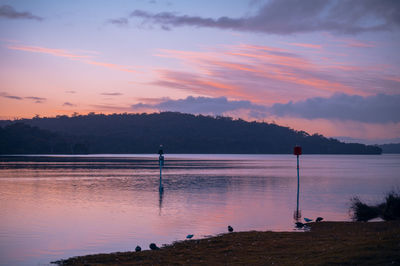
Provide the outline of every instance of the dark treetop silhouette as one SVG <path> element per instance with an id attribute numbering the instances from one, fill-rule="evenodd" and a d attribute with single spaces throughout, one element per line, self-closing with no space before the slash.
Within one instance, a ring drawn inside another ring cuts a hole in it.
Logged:
<path id="1" fill-rule="evenodd" d="M 152 153 L 162 142 L 167 149 L 169 153 L 226 153 L 249 154 L 291 154 L 294 145 L 301 145 L 305 154 L 380 154 L 382 150 L 378 147 L 352 143 L 348 144 L 318 134 L 310 135 L 303 131 L 298 131 L 273 124 L 257 122 L 248 122 L 240 119 L 236 120 L 228 117 L 216 117 L 168 112 L 149 114 L 115 114 L 109 115 L 97 114 L 81 115 L 70 117 L 64 116 L 24 119 L 13 121 L 0 121 L 0 154 L 38 154 L 42 153 L 59 154 L 104 153 Z"/>

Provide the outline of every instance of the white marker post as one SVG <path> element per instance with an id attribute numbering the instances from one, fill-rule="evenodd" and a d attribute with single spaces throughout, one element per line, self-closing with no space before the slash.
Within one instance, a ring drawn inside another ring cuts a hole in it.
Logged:
<path id="1" fill-rule="evenodd" d="M 159 188 L 159 192 L 161 193 L 163 192 L 162 177 L 162 168 L 164 164 L 163 147 L 161 144 L 160 147 L 158 154 L 159 152 L 159 163 L 160 171 Z"/>

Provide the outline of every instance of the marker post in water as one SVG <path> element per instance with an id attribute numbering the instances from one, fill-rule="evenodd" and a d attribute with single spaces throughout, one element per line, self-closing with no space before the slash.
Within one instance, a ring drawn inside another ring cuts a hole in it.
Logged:
<path id="1" fill-rule="evenodd" d="M 164 164 L 164 158 L 163 154 L 164 154 L 163 150 L 163 146 L 161 144 L 158 152 L 159 156 L 160 178 L 159 181 L 159 192 L 163 192 L 162 177 L 162 168 Z"/>
<path id="2" fill-rule="evenodd" d="M 297 159 L 297 206 L 295 214 L 295 218 L 296 220 L 302 217 L 299 211 L 299 157 L 302 153 L 302 148 L 300 146 L 296 146 L 295 145 L 293 154 L 296 155 Z"/>

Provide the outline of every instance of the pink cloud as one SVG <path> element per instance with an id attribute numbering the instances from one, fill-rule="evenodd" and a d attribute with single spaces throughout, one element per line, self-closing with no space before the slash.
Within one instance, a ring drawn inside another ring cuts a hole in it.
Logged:
<path id="1" fill-rule="evenodd" d="M 8 49 L 15 50 L 25 51 L 29 52 L 40 53 L 49 54 L 55 56 L 61 57 L 65 57 L 71 59 L 89 58 L 87 57 L 89 56 L 79 55 L 73 54 L 65 50 L 59 49 L 54 49 L 42 47 L 34 46 L 33 46 L 12 45 L 7 47 Z"/>
<path id="2" fill-rule="evenodd" d="M 337 92 L 363 95 L 367 94 L 361 86 L 353 86 L 354 81 L 348 80 L 349 73 L 356 73 L 363 72 L 362 68 L 342 62 L 337 63 L 321 60 L 316 62 L 300 55 L 296 51 L 268 46 L 262 46 L 241 44 L 236 46 L 228 46 L 224 51 L 202 51 L 198 52 L 190 51 L 160 50 L 157 56 L 172 58 L 176 59 L 188 66 L 185 72 L 166 69 L 157 71 L 159 79 L 152 83 L 160 86 L 184 90 L 199 95 L 216 97 L 225 96 L 232 98 L 250 100 L 256 102 L 270 103 L 275 102 L 285 102 L 289 99 L 298 100 L 313 96 L 327 96 Z"/>
<path id="3" fill-rule="evenodd" d="M 161 76 L 161 79 L 155 82 L 156 85 L 174 88 L 193 92 L 200 95 L 218 96 L 223 95 L 229 95 L 232 97 L 243 98 L 248 99 L 248 95 L 243 91 L 241 87 L 235 85 L 230 83 L 225 83 L 220 81 L 208 79 L 204 79 L 200 76 L 189 73 L 182 72 L 176 71 L 163 70 L 158 72 Z"/>
<path id="4" fill-rule="evenodd" d="M 138 71 L 130 69 L 130 67 L 128 66 L 113 64 L 111 63 L 101 62 L 90 60 L 86 60 L 82 62 L 84 62 L 88 64 L 105 67 L 108 68 L 125 72 L 135 73 L 139 72 Z"/>
<path id="5" fill-rule="evenodd" d="M 285 43 L 292 46 L 302 47 L 303 48 L 317 49 L 321 49 L 322 47 L 322 45 L 311 44 L 305 43 Z"/>
<path id="6" fill-rule="evenodd" d="M 8 49 L 29 52 L 47 54 L 58 57 L 62 57 L 67 58 L 73 60 L 77 60 L 83 63 L 93 65 L 99 66 L 120 71 L 133 73 L 137 73 L 138 71 L 132 69 L 132 67 L 128 66 L 96 61 L 92 59 L 91 60 L 92 56 L 74 54 L 66 50 L 60 49 L 54 49 L 43 47 L 33 46 L 15 45 L 6 46 Z M 95 53 L 94 51 L 90 51 L 91 54 Z"/>

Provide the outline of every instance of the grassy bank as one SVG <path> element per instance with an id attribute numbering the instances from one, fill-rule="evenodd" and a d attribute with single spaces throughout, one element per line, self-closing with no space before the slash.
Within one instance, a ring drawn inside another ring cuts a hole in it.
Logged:
<path id="1" fill-rule="evenodd" d="M 218 265 L 231 264 L 262 265 L 268 264 L 289 265 L 353 264 L 358 265 L 400 265 L 400 221 L 392 221 L 388 222 L 324 222 L 311 224 L 311 232 L 247 232 L 231 233 L 220 236 L 199 240 L 182 241 L 155 251 L 128 252 L 107 254 L 101 254 L 70 258 L 59 263 L 65 265 L 157 265 L 161 264 L 190 265 L 197 264 Z"/>

